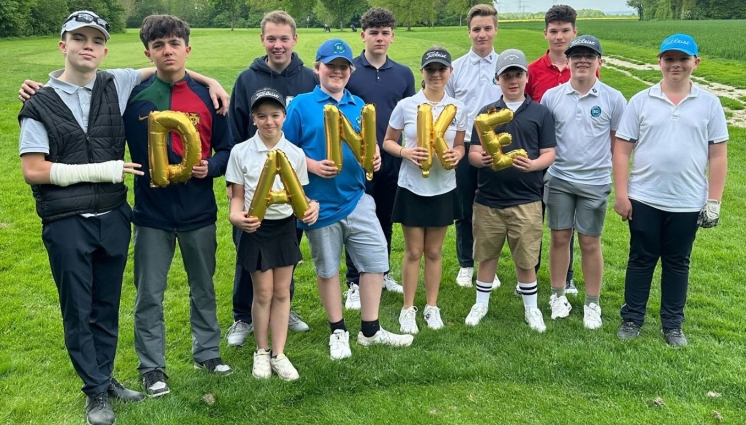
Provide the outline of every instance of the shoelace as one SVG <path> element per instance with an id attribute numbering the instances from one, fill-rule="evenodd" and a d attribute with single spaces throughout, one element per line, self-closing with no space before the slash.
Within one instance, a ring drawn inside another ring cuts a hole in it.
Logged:
<path id="1" fill-rule="evenodd" d="M 92 398 L 92 402 L 93 408 L 105 408 L 108 401 L 108 395 L 105 393 L 101 393 L 96 395 Z"/>
<path id="2" fill-rule="evenodd" d="M 683 333 L 681 329 L 672 329 L 670 330 L 669 330 L 665 333 L 670 337 L 682 337 L 683 335 Z"/>

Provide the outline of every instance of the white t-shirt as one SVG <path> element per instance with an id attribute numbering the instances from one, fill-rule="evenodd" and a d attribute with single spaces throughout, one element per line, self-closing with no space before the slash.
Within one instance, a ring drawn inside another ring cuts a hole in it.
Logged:
<path id="1" fill-rule="evenodd" d="M 429 102 L 422 91 L 413 96 L 401 100 L 394 109 L 390 118 L 389 124 L 393 129 L 403 130 L 403 138 L 404 148 L 417 148 L 417 112 L 419 105 L 429 103 L 432 107 L 434 123 L 447 105 L 452 104 L 456 106 L 456 116 L 449 126 L 445 133 L 445 140 L 447 145 L 452 148 L 457 131 L 465 131 L 470 125 L 468 124 L 466 108 L 463 103 L 445 94 L 442 100 L 436 103 Z M 402 160 L 397 185 L 421 196 L 433 196 L 443 194 L 455 189 L 456 185 L 455 169 L 447 170 L 443 168 L 435 152 L 433 150 L 433 162 L 428 178 L 423 178 L 421 169 L 410 160 Z"/>
<path id="2" fill-rule="evenodd" d="M 632 166 L 627 192 L 630 198 L 664 211 L 675 212 L 698 212 L 706 202 L 708 191 L 706 174 L 709 152 L 709 144 L 726 142 L 729 137 L 726 119 L 719 98 L 693 84 L 688 96 L 676 106 L 662 92 L 660 83 L 633 96 L 626 109 L 617 132 L 617 137 L 634 143 Z"/>
<path id="3" fill-rule="evenodd" d="M 225 176 L 228 182 L 244 186 L 244 209 L 248 211 L 270 150 L 263 144 L 258 133 L 243 143 L 238 144 L 232 149 Z M 302 186 L 308 185 L 306 158 L 302 150 L 286 140 L 284 134 L 272 150 L 278 150 L 284 152 L 291 164 Z M 293 214 L 293 210 L 291 204 L 273 204 L 266 209 L 265 219 L 277 220 L 286 218 Z M 270 190 L 276 191 L 283 190 L 284 186 L 278 173 Z"/>
<path id="4" fill-rule="evenodd" d="M 493 49 L 486 57 L 479 57 L 471 48 L 467 54 L 455 60 L 452 65 L 454 69 L 445 88 L 447 94 L 465 104 L 469 124 L 465 134 L 465 145 L 471 141 L 472 124 L 481 109 L 488 104 L 498 101 L 502 95 L 502 91 L 495 78 L 498 55 Z"/>
<path id="5" fill-rule="evenodd" d="M 597 80 L 589 92 L 582 96 L 572 86 L 570 81 L 548 90 L 542 98 L 541 103 L 549 108 L 554 118 L 557 143 L 555 161 L 547 171 L 553 176 L 564 180 L 582 184 L 595 185 L 611 184 L 611 131 L 616 131 L 625 108 L 626 101 L 622 93 Z"/>

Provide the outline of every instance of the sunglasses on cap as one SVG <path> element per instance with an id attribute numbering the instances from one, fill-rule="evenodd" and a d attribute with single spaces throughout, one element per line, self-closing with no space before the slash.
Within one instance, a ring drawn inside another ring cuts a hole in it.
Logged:
<path id="1" fill-rule="evenodd" d="M 98 17 L 86 12 L 81 12 L 71 15 L 63 24 L 63 25 L 73 20 L 78 22 L 89 23 L 94 23 L 104 28 L 108 33 L 110 30 L 110 26 L 108 22 L 102 18 Z"/>

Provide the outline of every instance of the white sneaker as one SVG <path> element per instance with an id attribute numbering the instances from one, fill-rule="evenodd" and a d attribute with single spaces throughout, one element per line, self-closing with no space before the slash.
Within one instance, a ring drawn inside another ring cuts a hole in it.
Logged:
<path id="1" fill-rule="evenodd" d="M 226 338 L 229 346 L 235 347 L 239 347 L 243 345 L 248 337 L 253 331 L 253 324 L 244 322 L 240 320 L 234 322 L 228 330 L 226 334 Z"/>
<path id="2" fill-rule="evenodd" d="M 414 335 L 418 333 L 419 329 L 416 323 L 416 312 L 419 310 L 414 306 L 409 307 L 411 308 L 401 310 L 399 318 L 400 328 L 401 332 Z"/>
<path id="3" fill-rule="evenodd" d="M 403 293 L 403 289 L 402 285 L 398 284 L 393 278 L 391 278 L 389 274 L 384 274 L 383 281 L 383 289 L 392 292 L 399 293 Z"/>
<path id="4" fill-rule="evenodd" d="M 283 354 L 280 354 L 275 357 L 277 358 L 270 359 L 271 369 L 273 371 L 277 374 L 280 379 L 287 381 L 293 381 L 298 379 L 299 375 L 297 371 L 287 357 Z"/>
<path id="5" fill-rule="evenodd" d="M 524 317 L 530 328 L 541 333 L 545 331 L 546 329 L 541 311 L 535 307 L 530 307 L 525 310 Z"/>
<path id="6" fill-rule="evenodd" d="M 601 307 L 594 303 L 589 304 L 591 305 L 584 305 L 584 316 L 583 323 L 586 329 L 596 329 L 601 328 L 602 324 L 601 311 Z"/>
<path id="7" fill-rule="evenodd" d="M 492 283 L 492 290 L 497 289 L 501 286 L 501 282 L 498 276 L 497 277 L 496 273 Z"/>
<path id="8" fill-rule="evenodd" d="M 392 333 L 382 328 L 381 327 L 377 333 L 371 337 L 365 337 L 363 333 L 359 332 L 357 341 L 359 345 L 365 346 L 365 347 L 377 344 L 387 345 L 397 347 L 411 346 L 414 337 L 411 335 L 401 335 Z"/>
<path id="9" fill-rule="evenodd" d="M 310 328 L 295 311 L 291 309 L 290 311 L 288 325 L 288 329 L 297 332 L 306 332 L 310 330 Z"/>
<path id="10" fill-rule="evenodd" d="M 469 326 L 475 326 L 480 323 L 481 319 L 485 317 L 488 311 L 488 305 L 481 303 L 475 303 L 471 309 L 465 320 L 465 324 Z"/>
<path id="11" fill-rule="evenodd" d="M 359 287 L 357 284 L 351 283 L 348 290 L 344 292 L 345 298 L 345 309 L 352 310 L 360 310 L 361 308 L 360 300 Z"/>
<path id="12" fill-rule="evenodd" d="M 330 352 L 330 356 L 332 360 L 340 360 L 346 358 L 351 357 L 351 352 L 349 342 L 349 332 L 337 329 L 331 335 L 329 340 Z"/>
<path id="13" fill-rule="evenodd" d="M 571 305 L 565 296 L 557 297 L 554 293 L 550 297 L 549 304 L 551 308 L 551 319 L 563 318 L 567 317 L 572 309 Z"/>
<path id="14" fill-rule="evenodd" d="M 423 312 L 424 317 L 428 327 L 431 329 L 436 330 L 443 328 L 444 326 L 440 313 L 439 307 L 426 305 Z"/>
<path id="15" fill-rule="evenodd" d="M 257 349 L 253 355 L 253 361 L 252 374 L 255 378 L 262 379 L 267 379 L 271 377 L 272 369 L 270 365 L 270 351 L 266 349 Z"/>
<path id="16" fill-rule="evenodd" d="M 459 286 L 464 287 L 472 287 L 473 285 L 472 281 L 473 277 L 473 267 L 461 267 L 456 278 L 456 282 Z"/>

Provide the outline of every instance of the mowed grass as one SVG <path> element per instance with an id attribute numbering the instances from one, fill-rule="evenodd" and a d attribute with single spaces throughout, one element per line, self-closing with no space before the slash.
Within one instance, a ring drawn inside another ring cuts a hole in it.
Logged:
<path id="1" fill-rule="evenodd" d="M 718 414 L 725 423 L 746 423 L 744 313 L 744 238 L 740 229 L 746 226 L 746 206 L 742 197 L 746 180 L 743 168 L 745 129 L 731 128 L 730 166 L 720 227 L 700 231 L 694 248 L 685 329 L 692 343 L 682 351 L 667 348 L 659 331 L 659 284 L 654 282 L 646 325 L 640 339 L 625 344 L 616 339 L 628 246 L 628 229 L 609 208 L 603 241 L 606 268 L 602 298 L 604 328 L 591 333 L 582 327 L 582 296 L 570 299 L 575 309 L 568 319 L 556 323 L 549 319 L 548 253 L 545 249 L 539 277 L 539 300 L 549 330 L 541 335 L 531 331 L 523 321 L 522 302 L 513 293 L 515 274 L 506 249 L 498 272 L 504 286 L 492 294 L 490 312 L 479 327 L 469 328 L 462 323 L 474 300 L 474 290 L 458 288 L 453 281 L 458 270 L 452 228 L 443 247 L 443 280 L 439 302 L 447 328 L 434 332 L 423 328 L 410 349 L 362 348 L 353 343 L 353 359 L 335 363 L 328 359 L 328 324 L 315 287 L 315 275 L 305 239 L 302 246 L 306 260 L 297 270 L 294 306 L 313 328 L 307 334 L 290 334 L 286 350 L 302 376 L 296 383 L 251 378 L 252 344 L 234 350 L 221 341 L 222 356 L 236 371 L 230 378 L 213 377 L 192 369 L 188 308 L 188 285 L 179 253 L 174 258 L 165 305 L 170 396 L 135 405 L 114 404 L 119 423 L 141 424 L 292 423 L 474 423 L 577 424 L 718 423 Z M 83 394 L 64 347 L 57 296 L 40 235 L 41 227 L 28 186 L 23 181 L 18 158 L 17 89 L 24 77 L 46 82 L 48 71 L 62 66 L 55 38 L 0 41 L 6 75 L 0 82 L 0 147 L 6 171 L 0 174 L 3 195 L 0 199 L 0 283 L 6 300 L 0 316 L 0 423 L 83 424 Z M 188 67 L 218 78 L 228 90 L 239 72 L 262 53 L 257 30 L 200 30 L 194 30 Z M 417 71 L 422 51 L 434 44 L 444 45 L 456 57 L 468 52 L 469 40 L 463 27 L 398 31 L 390 56 Z M 231 303 L 234 257 L 223 184 L 219 179 L 215 191 L 220 207 L 218 265 L 215 277 L 219 321 L 224 332 L 232 322 Z M 125 273 L 121 307 L 120 340 L 114 375 L 127 384 L 140 388 L 133 342 L 133 278 L 131 261 Z M 135 30 L 113 36 L 104 67 L 149 66 Z M 495 49 L 522 48 L 530 58 L 540 55 L 547 48 L 540 32 L 505 25 L 501 26 Z M 297 50 L 310 65 L 318 45 L 330 35 L 314 30 L 300 29 Z M 380 318 L 383 326 L 397 331 L 400 295 L 383 293 Z M 629 97 L 646 85 L 609 69 L 602 71 L 603 79 Z M 391 265 L 393 276 L 399 279 L 404 242 L 397 227 Z M 358 33 L 332 32 L 348 40 L 357 52 L 362 48 Z M 359 313 L 345 314 L 353 339 L 359 328 Z M 657 52 L 654 47 L 634 47 L 652 62 Z M 607 51 L 632 47 L 622 42 L 603 42 Z M 583 283 L 578 254 L 575 269 L 577 282 Z M 425 292 L 421 287 L 415 303 L 423 308 Z M 743 76 L 746 66 L 741 61 L 736 68 Z M 212 404 L 202 398 L 208 394 L 215 398 Z M 709 63 L 721 61 L 702 54 Z"/>

